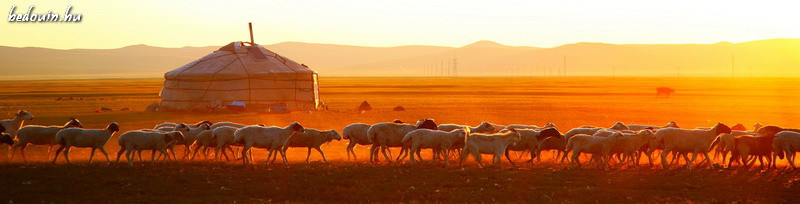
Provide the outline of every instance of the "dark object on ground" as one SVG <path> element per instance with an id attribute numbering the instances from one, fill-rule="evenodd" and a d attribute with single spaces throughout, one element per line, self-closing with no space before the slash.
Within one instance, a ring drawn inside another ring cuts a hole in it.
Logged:
<path id="1" fill-rule="evenodd" d="M 665 97 L 669 97 L 669 95 L 675 93 L 675 90 L 671 88 L 665 87 L 659 87 L 657 88 L 656 89 L 657 93 L 657 97 L 659 97 L 663 95 Z"/>
<path id="2" fill-rule="evenodd" d="M 159 111 L 159 103 L 155 102 L 147 106 L 145 110 L 143 111 L 148 112 L 155 112 Z"/>
<path id="3" fill-rule="evenodd" d="M 319 100 L 319 104 L 318 105 L 317 110 L 325 111 L 329 110 L 329 108 L 327 104 L 326 104 L 321 100 Z"/>
<path id="4" fill-rule="evenodd" d="M 119 110 L 121 111 L 129 111 L 130 109 L 126 107 L 127 108 L 123 108 Z"/>
<path id="5" fill-rule="evenodd" d="M 404 122 L 398 119 L 397 119 L 393 121 L 393 123 L 400 124 L 404 123 Z"/>
<path id="6" fill-rule="evenodd" d="M 402 106 L 396 106 L 398 107 L 394 107 L 393 110 L 394 111 L 405 111 L 406 109 Z"/>
<path id="7" fill-rule="evenodd" d="M 366 101 L 363 101 L 357 108 L 356 106 L 356 111 L 362 111 L 360 112 L 367 111 L 371 111 L 372 109 L 371 105 Z"/>
<path id="8" fill-rule="evenodd" d="M 106 107 L 101 107 L 101 109 L 100 110 L 104 112 L 110 111 L 114 111 L 110 108 Z"/>

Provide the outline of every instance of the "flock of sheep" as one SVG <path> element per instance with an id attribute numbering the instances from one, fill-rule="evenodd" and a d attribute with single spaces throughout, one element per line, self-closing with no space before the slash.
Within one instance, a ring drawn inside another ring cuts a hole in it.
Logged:
<path id="1" fill-rule="evenodd" d="M 459 165 L 470 156 L 482 167 L 482 154 L 491 154 L 493 164 L 498 165 L 504 156 L 513 165 L 509 152 L 515 151 L 530 154 L 530 159 L 526 162 L 541 161 L 541 151 L 557 151 L 553 158 L 558 162 L 570 161 L 570 168 L 581 167 L 580 155 L 590 155 L 588 162 L 599 168 L 610 168 L 613 160 L 619 169 L 624 165 L 636 168 L 644 156 L 652 167 L 654 153 L 658 151 L 663 169 L 669 169 L 671 165 L 683 158 L 687 168 L 692 168 L 699 154 L 704 157 L 698 164 L 714 165 L 710 154 L 713 150 L 715 158 L 721 156 L 730 168 L 736 163 L 749 167 L 758 159 L 762 167 L 774 168 L 778 159 L 786 158 L 794 170 L 795 153 L 800 150 L 800 130 L 755 124 L 753 131 L 749 131 L 741 124 L 731 127 L 719 123 L 710 128 L 683 129 L 673 122 L 663 126 L 641 125 L 629 125 L 619 122 L 608 128 L 585 126 L 572 129 L 562 134 L 553 123 L 541 127 L 533 125 L 500 125 L 484 122 L 475 127 L 453 124 L 437 124 L 431 119 L 422 119 L 411 125 L 400 121 L 371 124 L 357 123 L 344 127 L 341 135 L 335 130 L 318 130 L 305 128 L 297 122 L 281 127 L 221 122 L 202 121 L 195 124 L 173 123 L 162 123 L 151 129 L 134 130 L 123 133 L 117 138 L 120 149 L 116 156 L 116 163 L 124 153 L 131 167 L 137 152 L 141 163 L 143 150 L 151 150 L 151 162 L 166 159 L 178 160 L 173 147 L 183 145 L 185 149 L 181 159 L 194 159 L 199 152 L 207 158 L 211 149 L 217 159 L 230 159 L 228 153 L 235 159 L 247 164 L 253 161 L 251 148 L 265 149 L 269 152 L 266 159 L 268 166 L 280 156 L 284 164 L 288 164 L 286 150 L 290 147 L 304 147 L 308 149 L 307 162 L 313 148 L 322 155 L 323 161 L 328 162 L 320 146 L 333 140 L 346 139 L 350 141 L 346 149 L 348 159 L 356 159 L 354 145 L 370 145 L 370 162 L 379 163 L 381 154 L 386 162 L 402 162 L 407 156 L 411 164 L 423 161 L 421 150 L 430 148 L 434 154 L 432 160 L 441 160 L 449 166 L 451 157 L 457 158 Z M 13 119 L 0 121 L 0 143 L 12 145 L 12 161 L 18 149 L 25 161 L 24 149 L 29 145 L 49 145 L 48 158 L 53 147 L 58 146 L 52 161 L 54 164 L 62 151 L 65 159 L 68 164 L 70 148 L 91 148 L 90 164 L 97 148 L 103 153 L 108 163 L 112 162 L 104 146 L 119 129 L 119 124 L 111 123 L 104 129 L 85 129 L 77 119 L 70 118 L 64 126 L 23 125 L 24 120 L 33 120 L 33 115 L 21 109 Z M 391 147 L 401 148 L 396 158 L 392 154 Z"/>

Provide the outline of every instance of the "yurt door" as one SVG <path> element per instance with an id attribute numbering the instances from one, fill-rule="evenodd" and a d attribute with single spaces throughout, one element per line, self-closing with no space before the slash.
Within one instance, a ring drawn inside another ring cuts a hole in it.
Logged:
<path id="1" fill-rule="evenodd" d="M 319 107 L 319 88 L 318 79 L 318 75 L 319 74 L 315 73 L 311 76 L 313 76 L 313 87 L 315 107 Z"/>

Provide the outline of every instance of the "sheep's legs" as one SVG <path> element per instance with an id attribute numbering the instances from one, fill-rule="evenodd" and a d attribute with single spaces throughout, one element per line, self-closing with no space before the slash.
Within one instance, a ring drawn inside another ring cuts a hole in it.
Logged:
<path id="1" fill-rule="evenodd" d="M 244 146 L 241 152 L 243 164 L 248 164 L 248 160 L 249 158 L 247 156 L 247 152 L 249 149 L 251 147 L 246 145 L 245 148 Z"/>
<path id="2" fill-rule="evenodd" d="M 308 146 L 307 151 L 306 163 L 310 163 L 310 157 L 311 151 L 311 147 L 309 147 Z"/>
<path id="3" fill-rule="evenodd" d="M 133 160 L 131 158 L 132 153 L 133 155 L 133 151 L 131 150 L 127 150 L 125 154 L 129 165 L 131 167 L 133 167 Z"/>
<path id="4" fill-rule="evenodd" d="M 350 156 L 352 153 L 353 157 L 353 160 L 357 160 L 353 149 L 356 143 L 351 140 L 346 148 L 347 157 L 348 161 L 351 160 Z"/>
<path id="5" fill-rule="evenodd" d="M 328 162 L 323 152 L 320 147 L 314 147 L 320 154 L 322 156 L 324 163 L 328 163 Z"/>
<path id="6" fill-rule="evenodd" d="M 669 169 L 669 167 L 670 163 L 668 163 L 666 158 L 669 153 L 672 150 L 669 148 L 664 148 L 666 149 L 662 150 L 661 156 L 661 160 L 663 169 Z"/>
<path id="7" fill-rule="evenodd" d="M 66 146 L 64 150 L 64 153 L 63 153 L 67 164 L 70 164 L 69 156 L 68 155 L 71 148 L 71 146 Z"/>
<path id="8" fill-rule="evenodd" d="M 121 156 L 123 152 L 124 153 L 126 149 L 127 148 L 121 147 L 117 154 L 117 156 L 115 162 L 116 163 L 118 164 Z"/>
<path id="9" fill-rule="evenodd" d="M 52 162 L 54 165 L 56 161 L 59 154 L 60 152 L 61 154 L 61 151 L 65 149 L 65 145 L 61 145 L 56 151 L 56 152 L 53 158 Z"/>
<path id="10" fill-rule="evenodd" d="M 381 151 L 385 158 L 389 163 L 392 163 L 392 160 L 390 156 L 388 154 L 387 156 L 386 149 L 389 148 L 385 146 L 381 146 Z"/>
<path id="11" fill-rule="evenodd" d="M 369 160 L 370 160 L 371 163 L 379 162 L 378 161 L 377 157 L 376 159 L 375 157 L 377 149 L 377 145 L 373 144 L 370 148 L 369 152 L 370 156 Z"/>
<path id="12" fill-rule="evenodd" d="M 97 148 L 92 147 L 91 150 L 89 161 L 89 164 L 92 164 L 93 160 L 93 157 L 95 153 L 96 149 Z"/>
<path id="13" fill-rule="evenodd" d="M 515 165 L 515 163 L 510 159 L 509 154 L 509 150 L 506 150 L 504 154 L 505 154 L 505 156 L 509 162 L 510 164 Z"/>

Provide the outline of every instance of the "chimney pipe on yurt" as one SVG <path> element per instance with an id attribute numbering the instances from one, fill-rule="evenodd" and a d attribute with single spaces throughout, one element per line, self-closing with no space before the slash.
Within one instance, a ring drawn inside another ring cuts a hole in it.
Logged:
<path id="1" fill-rule="evenodd" d="M 253 31 L 252 27 L 252 23 L 250 21 L 248 24 L 249 27 L 250 37 L 251 42 L 250 40 L 251 45 L 257 45 L 254 42 Z"/>
<path id="2" fill-rule="evenodd" d="M 159 105 L 159 111 L 195 111 L 200 110 L 219 111 L 230 105 L 244 106 L 243 111 L 268 112 L 308 111 L 320 109 L 318 74 L 307 66 L 282 56 L 260 45 L 255 44 L 252 32 L 252 23 L 247 23 L 250 30 L 250 42 L 234 41 L 203 57 L 164 74 L 164 85 L 160 93 L 161 101 Z"/>

